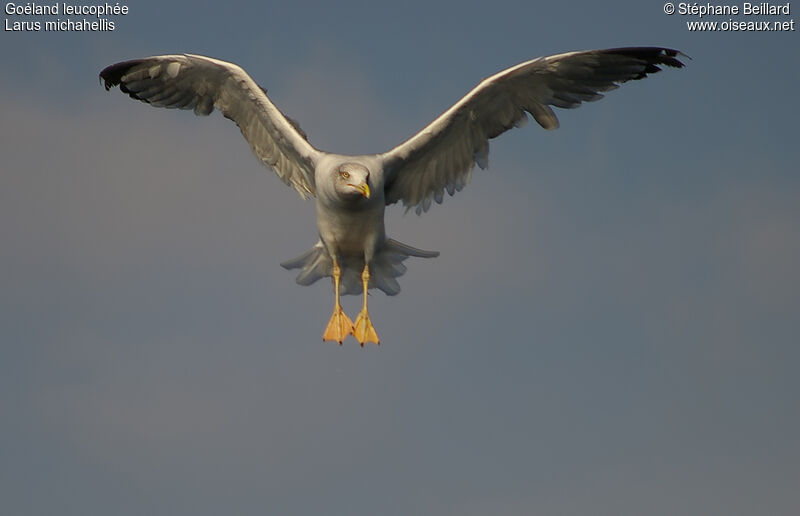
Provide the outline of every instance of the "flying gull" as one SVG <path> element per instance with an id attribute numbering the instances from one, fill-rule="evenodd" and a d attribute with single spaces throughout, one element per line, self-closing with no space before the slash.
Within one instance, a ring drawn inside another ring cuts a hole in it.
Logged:
<path id="1" fill-rule="evenodd" d="M 682 68 L 681 51 L 657 47 L 631 47 L 566 53 L 529 60 L 484 79 L 459 101 L 406 142 L 382 154 L 350 156 L 325 152 L 313 147 L 297 123 L 282 113 L 244 70 L 232 63 L 197 55 L 162 55 L 116 63 L 99 72 L 106 90 L 116 85 L 131 97 L 157 107 L 191 109 L 198 115 L 209 115 L 215 108 L 237 125 L 258 159 L 303 198 L 315 197 L 319 240 L 307 253 L 281 264 L 286 269 L 301 269 L 296 281 L 305 286 L 332 275 L 335 300 L 333 313 L 322 338 L 340 343 L 351 333 L 361 343 L 380 343 L 367 309 L 367 291 L 373 287 L 393 296 L 401 290 L 396 279 L 407 270 L 402 262 L 409 257 L 433 258 L 440 253 L 418 249 L 386 237 L 384 223 L 385 206 L 400 202 L 418 214 L 428 210 L 434 200 L 441 204 L 445 192 L 452 196 L 469 182 L 474 163 L 484 170 L 488 165 L 489 140 L 527 122 L 529 112 L 540 126 L 551 131 L 560 125 L 551 107 L 574 108 L 587 101 L 595 101 L 624 82 L 641 79 L 660 70 L 659 65 Z M 363 293 L 363 307 L 354 324 L 340 307 L 340 295 Z"/>

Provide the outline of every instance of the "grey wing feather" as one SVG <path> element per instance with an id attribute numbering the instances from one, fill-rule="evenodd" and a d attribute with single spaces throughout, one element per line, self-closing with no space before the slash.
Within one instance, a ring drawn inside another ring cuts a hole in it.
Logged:
<path id="1" fill-rule="evenodd" d="M 263 164 L 273 169 L 284 183 L 292 187 L 304 198 L 315 195 L 314 163 L 320 152 L 313 147 L 295 121 L 282 114 L 267 97 L 266 91 L 259 87 L 243 69 L 234 64 L 202 56 L 184 54 L 156 56 L 118 63 L 101 70 L 100 75 L 106 89 L 119 85 L 121 90 L 133 98 L 157 107 L 191 109 L 198 115 L 208 115 L 216 108 L 225 116 L 236 123 L 255 154 Z"/>
<path id="2" fill-rule="evenodd" d="M 615 89 L 622 83 L 643 78 L 660 70 L 659 65 L 681 68 L 683 64 L 678 58 L 682 53 L 672 49 L 652 47 L 631 47 L 614 49 L 573 52 L 534 59 L 502 71 L 484 80 L 457 103 L 409 140 L 382 155 L 386 180 L 386 204 L 402 201 L 408 210 L 415 206 L 417 214 L 428 210 L 433 200 L 441 204 L 444 191 L 451 195 L 460 190 L 468 183 L 475 162 L 481 169 L 488 166 L 489 140 L 514 127 L 527 123 L 527 111 L 544 129 L 557 129 L 559 122 L 551 107 L 576 108 L 583 102 L 599 100 L 603 92 Z"/>

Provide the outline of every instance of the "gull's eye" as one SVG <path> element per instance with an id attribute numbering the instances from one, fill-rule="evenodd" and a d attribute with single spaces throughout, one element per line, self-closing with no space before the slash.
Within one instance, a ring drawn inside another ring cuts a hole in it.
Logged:
<path id="1" fill-rule="evenodd" d="M 341 173 L 340 171 L 340 176 L 344 179 L 349 179 L 350 175 L 348 172 L 344 171 L 342 171 Z"/>

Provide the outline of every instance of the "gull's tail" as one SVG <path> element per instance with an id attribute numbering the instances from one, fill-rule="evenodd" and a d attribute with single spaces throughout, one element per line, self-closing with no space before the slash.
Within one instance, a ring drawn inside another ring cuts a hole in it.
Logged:
<path id="1" fill-rule="evenodd" d="M 370 283 L 369 288 L 377 288 L 389 295 L 397 295 L 401 290 L 396 278 L 404 274 L 408 270 L 402 262 L 409 257 L 433 258 L 439 256 L 439 252 L 418 249 L 388 238 L 383 246 L 377 252 L 370 265 Z M 322 242 L 318 242 L 310 250 L 295 258 L 282 263 L 281 266 L 287 269 L 302 269 L 296 279 L 297 283 L 304 286 L 309 285 L 324 277 L 332 276 L 332 260 Z M 339 264 L 342 271 L 340 286 L 341 295 L 362 294 L 361 275 L 364 265 L 364 259 L 345 259 Z"/>

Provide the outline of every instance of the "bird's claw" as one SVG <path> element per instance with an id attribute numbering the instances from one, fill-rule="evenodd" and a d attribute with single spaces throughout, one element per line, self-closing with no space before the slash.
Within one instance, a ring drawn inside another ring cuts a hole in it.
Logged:
<path id="1" fill-rule="evenodd" d="M 380 340 L 372 324 L 368 313 L 366 310 L 362 310 L 359 314 L 355 322 L 353 334 L 360 344 L 363 347 L 366 342 L 373 342 L 378 345 L 380 345 Z"/>
<path id="2" fill-rule="evenodd" d="M 333 313 L 324 333 L 323 334 L 323 341 L 336 341 L 341 345 L 346 337 L 351 334 L 354 334 L 354 327 L 352 321 L 344 312 L 338 304 L 334 309 Z"/>

